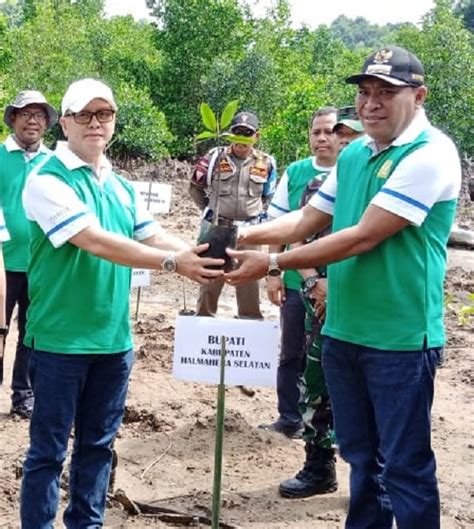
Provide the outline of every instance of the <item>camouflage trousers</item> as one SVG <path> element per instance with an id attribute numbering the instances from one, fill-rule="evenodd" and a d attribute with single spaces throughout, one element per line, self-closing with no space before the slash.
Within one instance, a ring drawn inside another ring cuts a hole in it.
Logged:
<path id="1" fill-rule="evenodd" d="M 306 367 L 300 379 L 300 398 L 298 406 L 304 425 L 303 440 L 307 443 L 311 443 L 323 448 L 331 448 L 335 441 L 332 412 L 321 361 L 322 355 L 322 347 L 321 324 L 314 314 L 314 311 L 308 300 L 304 299 L 306 310 Z"/>

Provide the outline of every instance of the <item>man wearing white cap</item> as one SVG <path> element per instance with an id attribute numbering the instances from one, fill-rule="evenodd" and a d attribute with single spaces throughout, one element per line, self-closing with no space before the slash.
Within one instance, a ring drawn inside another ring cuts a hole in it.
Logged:
<path id="1" fill-rule="evenodd" d="M 69 503 L 63 517 L 67 529 L 103 526 L 106 496 L 112 460 L 111 445 L 122 420 L 129 376 L 133 361 L 132 342 L 129 319 L 130 266 L 174 272 L 206 284 L 223 272 L 206 268 L 210 265 L 221 266 L 225 261 L 198 257 L 207 245 L 191 248 L 181 240 L 166 233 L 148 213 L 127 181 L 114 173 L 104 153 L 114 131 L 117 108 L 111 89 L 98 80 L 83 79 L 70 85 L 63 99 L 61 125 L 68 143 L 60 143 L 54 155 L 28 179 L 23 197 L 26 213 L 31 222 L 30 305 L 25 343 L 32 348 L 30 370 L 36 399 L 31 420 L 30 446 L 25 460 L 21 493 L 21 521 L 23 529 L 45 529 L 53 526 L 59 499 L 59 480 L 71 430 L 74 424 L 74 443 L 70 470 Z"/>
<path id="2" fill-rule="evenodd" d="M 53 107 L 48 104 L 43 94 L 37 91 L 27 90 L 18 93 L 14 102 L 6 107 L 4 114 L 4 121 L 13 132 L 0 147 L 0 202 L 3 207 L 6 224 L 12 238 L 3 245 L 7 285 L 5 334 L 7 333 L 14 308 L 17 306 L 18 336 L 12 378 L 11 413 L 26 419 L 30 419 L 34 398 L 28 373 L 28 366 L 30 351 L 23 343 L 28 305 L 28 291 L 27 268 L 29 260 L 29 223 L 25 215 L 21 199 L 21 195 L 27 176 L 31 170 L 46 159 L 52 153 L 42 142 L 42 138 L 47 129 L 53 126 L 57 120 L 57 115 Z M 0 384 L 3 380 L 3 358 L 0 362 Z"/>

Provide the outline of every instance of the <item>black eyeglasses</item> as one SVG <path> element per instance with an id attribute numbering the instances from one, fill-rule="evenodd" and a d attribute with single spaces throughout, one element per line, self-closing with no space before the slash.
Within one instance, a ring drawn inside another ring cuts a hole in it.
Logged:
<path id="1" fill-rule="evenodd" d="M 32 112 L 26 111 L 22 111 L 17 113 L 20 118 L 25 121 L 29 121 L 33 119 L 37 122 L 44 122 L 46 121 L 48 116 L 47 116 L 46 112 L 42 111 Z"/>
<path id="2" fill-rule="evenodd" d="M 78 124 L 89 124 L 92 120 L 94 116 L 99 123 L 106 123 L 112 121 L 116 112 L 110 108 L 105 110 L 99 110 L 95 112 L 86 111 L 82 111 L 75 113 L 69 113 L 64 116 L 67 117 L 73 117 L 75 122 Z"/>
<path id="3" fill-rule="evenodd" d="M 256 132 L 252 130 L 247 128 L 236 128 L 231 130 L 232 134 L 239 136 L 248 137 L 250 137 L 254 135 L 255 133 Z"/>

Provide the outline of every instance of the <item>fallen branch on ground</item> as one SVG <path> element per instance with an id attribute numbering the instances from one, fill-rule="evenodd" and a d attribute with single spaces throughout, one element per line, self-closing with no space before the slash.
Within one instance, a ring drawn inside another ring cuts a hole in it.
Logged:
<path id="1" fill-rule="evenodd" d="M 161 521 L 180 526 L 196 526 L 196 524 L 212 525 L 211 519 L 205 516 L 183 512 L 165 507 L 138 502 L 130 499 L 123 490 L 119 489 L 113 495 L 109 495 L 109 499 L 115 500 L 121 504 L 126 512 L 131 515 L 154 515 Z M 221 529 L 241 529 L 237 526 L 222 522 L 218 522 Z"/>

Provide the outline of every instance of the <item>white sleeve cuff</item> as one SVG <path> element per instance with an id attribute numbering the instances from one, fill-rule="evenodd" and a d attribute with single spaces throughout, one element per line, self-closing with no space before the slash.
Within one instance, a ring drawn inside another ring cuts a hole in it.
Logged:
<path id="1" fill-rule="evenodd" d="M 141 241 L 155 235 L 160 231 L 160 227 L 159 223 L 152 219 L 143 221 L 141 224 L 134 226 L 134 239 L 137 241 Z"/>
<path id="2" fill-rule="evenodd" d="M 334 198 L 329 196 L 330 195 L 323 194 L 319 191 L 315 193 L 308 203 L 308 205 L 323 212 L 332 216 L 334 213 Z"/>
<path id="3" fill-rule="evenodd" d="M 95 216 L 88 212 L 84 212 L 82 213 L 78 213 L 54 227 L 48 232 L 46 234 L 52 244 L 56 248 L 61 247 L 73 237 L 85 229 L 94 224 L 98 225 L 99 223 Z"/>
<path id="4" fill-rule="evenodd" d="M 412 224 L 418 227 L 421 226 L 425 219 L 429 210 L 422 209 L 421 207 L 411 204 L 394 195 L 379 191 L 372 200 L 371 204 L 379 207 L 387 211 L 407 220 Z"/>

